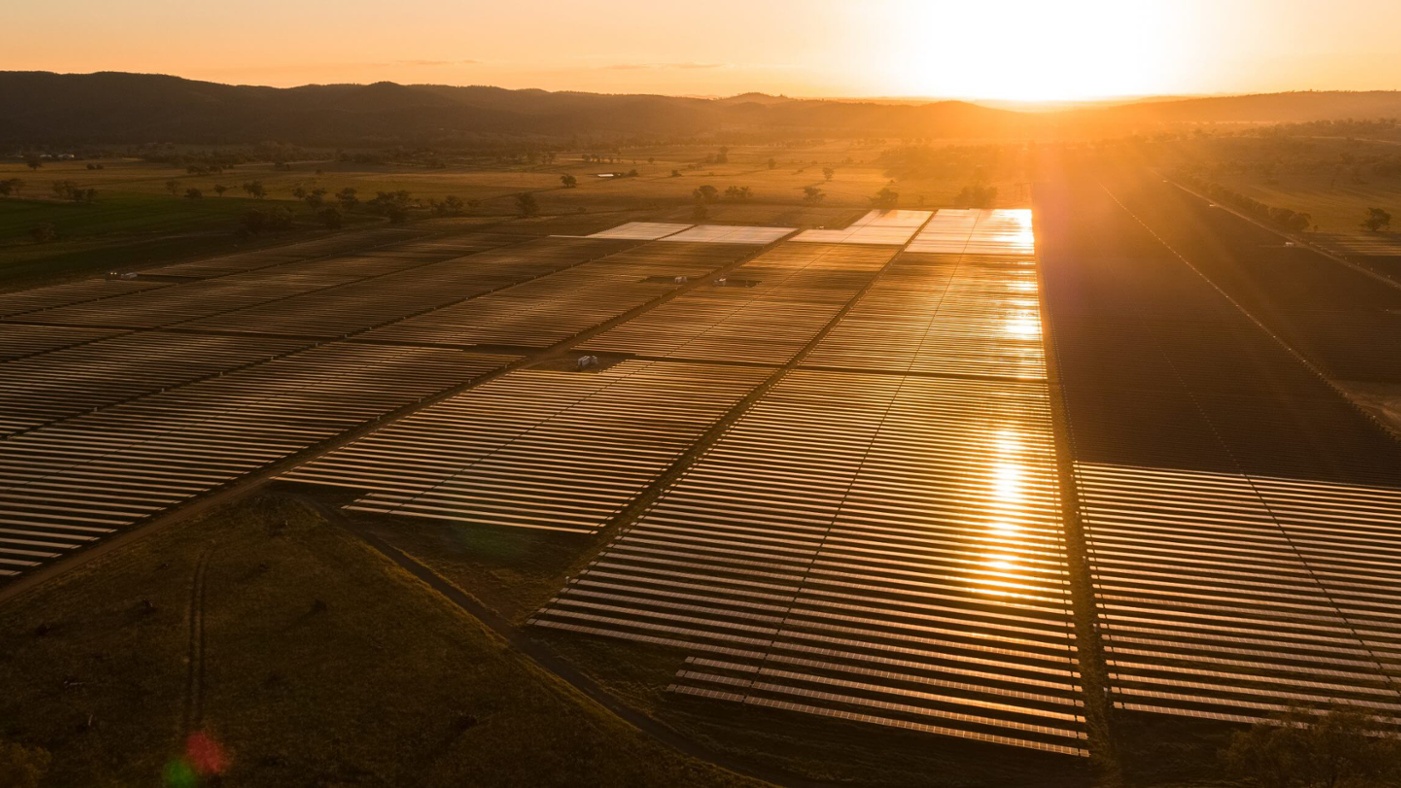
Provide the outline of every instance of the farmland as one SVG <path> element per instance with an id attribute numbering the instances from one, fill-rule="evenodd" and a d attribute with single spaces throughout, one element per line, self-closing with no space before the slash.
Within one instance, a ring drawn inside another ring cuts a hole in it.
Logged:
<path id="1" fill-rule="evenodd" d="M 710 184 L 721 196 L 731 187 L 750 189 L 743 199 L 724 198 L 706 207 L 711 222 L 816 226 L 848 221 L 875 193 L 893 182 L 908 206 L 949 204 L 963 188 L 981 176 L 1010 199 L 1026 201 L 1028 190 L 1023 163 L 1014 148 L 1007 151 L 954 145 L 934 165 L 911 170 L 889 159 L 900 143 L 875 141 L 733 147 L 717 144 L 637 146 L 556 152 L 548 165 L 536 154 L 451 157 L 430 167 L 417 160 L 366 163 L 340 160 L 334 152 L 295 151 L 308 158 L 289 161 L 249 161 L 215 172 L 190 173 L 219 156 L 219 149 L 188 149 L 162 155 L 161 162 L 104 153 L 80 161 L 52 160 L 33 170 L 17 161 L 0 162 L 0 182 L 18 178 L 24 184 L 0 202 L 0 289 L 29 286 L 59 277 L 75 278 L 116 268 L 133 268 L 244 249 L 328 231 L 300 195 L 325 189 L 325 205 L 339 205 L 335 196 L 352 188 L 359 203 L 381 193 L 407 192 L 410 218 L 433 217 L 432 203 L 452 196 L 463 202 L 453 221 L 458 224 L 522 224 L 514 197 L 526 191 L 538 197 L 539 217 L 525 224 L 583 213 L 626 216 L 629 211 L 682 221 L 693 218 L 695 189 Z M 238 236 L 244 214 L 284 207 L 296 213 L 293 229 L 254 237 Z M 53 193 L 55 182 L 97 192 L 92 204 L 76 204 Z M 345 227 L 384 222 L 384 218 L 361 205 L 343 211 Z M 54 239 L 36 244 L 31 232 L 47 224 L 53 227 Z M 804 199 L 804 187 L 818 188 L 824 195 L 819 202 Z M 261 183 L 265 196 L 255 199 L 242 185 Z M 614 180 L 597 175 L 634 172 L 638 175 Z M 573 175 L 578 186 L 566 189 L 560 178 Z M 186 196 L 191 188 L 201 192 L 197 200 Z"/>

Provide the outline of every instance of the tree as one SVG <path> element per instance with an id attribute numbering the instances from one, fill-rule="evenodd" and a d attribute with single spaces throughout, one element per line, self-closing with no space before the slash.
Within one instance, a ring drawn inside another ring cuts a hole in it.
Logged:
<path id="1" fill-rule="evenodd" d="M 1366 229 L 1372 232 L 1380 232 L 1389 228 L 1392 216 L 1389 212 L 1381 208 L 1368 208 L 1368 213 L 1361 226 Z"/>
<path id="2" fill-rule="evenodd" d="M 575 188 L 577 185 L 577 178 L 571 174 L 565 174 L 559 177 L 564 188 Z"/>
<path id="3" fill-rule="evenodd" d="M 682 177 L 682 173 L 679 170 L 673 169 L 669 177 Z"/>
<path id="4" fill-rule="evenodd" d="M 411 194 L 406 190 L 398 190 L 393 192 L 378 191 L 374 198 L 366 201 L 365 205 L 372 212 L 387 217 L 392 224 L 400 224 L 406 221 L 409 216 L 408 212 L 411 202 Z"/>
<path id="5" fill-rule="evenodd" d="M 38 788 L 51 763 L 51 753 L 40 747 L 27 747 L 18 743 L 0 740 L 0 784 L 9 788 Z"/>
<path id="6" fill-rule="evenodd" d="M 463 213 L 465 205 L 461 199 L 455 196 L 449 195 L 441 202 L 433 201 L 432 206 L 434 214 L 438 216 L 458 216 Z"/>
<path id="7" fill-rule="evenodd" d="M 346 187 L 337 193 L 336 197 L 342 209 L 347 211 L 356 207 L 359 202 L 356 189 L 352 187 Z"/>
<path id="8" fill-rule="evenodd" d="M 1393 737 L 1382 735 L 1380 721 L 1359 710 L 1342 707 L 1317 715 L 1303 709 L 1294 709 L 1268 722 L 1256 724 L 1246 731 L 1237 732 L 1222 756 L 1229 771 L 1261 788 L 1339 788 L 1343 786 L 1375 786 L 1396 785 L 1401 776 L 1401 744 Z"/>
<path id="9" fill-rule="evenodd" d="M 247 212 L 242 216 L 241 221 L 243 231 L 250 234 L 256 234 L 263 231 L 277 231 L 289 229 L 293 226 L 294 218 L 291 209 L 285 206 L 280 206 L 269 210 L 254 209 Z"/>
<path id="10" fill-rule="evenodd" d="M 814 205 L 821 203 L 825 198 L 825 194 L 822 189 L 816 186 L 808 186 L 803 188 L 804 194 L 803 200 L 805 204 Z"/>
<path id="11" fill-rule="evenodd" d="M 39 169 L 42 165 L 42 161 L 39 156 L 33 154 L 25 155 L 25 163 L 31 170 L 31 171 Z"/>
<path id="12" fill-rule="evenodd" d="M 962 208 L 992 208 L 995 204 L 998 191 L 995 187 L 986 186 L 979 183 L 964 187 L 955 199 L 956 206 Z"/>
<path id="13" fill-rule="evenodd" d="M 82 189 L 72 180 L 53 181 L 52 190 L 56 197 L 81 204 L 90 204 L 95 201 L 97 193 L 95 189 Z"/>
<path id="14" fill-rule="evenodd" d="M 871 199 L 871 203 L 873 207 L 884 209 L 893 209 L 899 204 L 899 194 L 887 186 L 878 191 Z"/>
<path id="15" fill-rule="evenodd" d="M 515 202 L 518 210 L 523 217 L 530 217 L 536 215 L 539 210 L 538 202 L 533 194 L 527 192 L 516 195 Z"/>
<path id="16" fill-rule="evenodd" d="M 266 194 L 266 189 L 260 180 L 254 180 L 249 182 L 244 183 L 241 188 L 250 196 L 260 200 L 265 198 Z"/>
<path id="17" fill-rule="evenodd" d="M 726 198 L 737 201 L 744 201 L 753 196 L 749 186 L 740 187 L 738 186 L 731 186 L 726 189 L 725 194 Z"/>
<path id="18" fill-rule="evenodd" d="M 217 196 L 222 197 L 228 189 L 228 187 L 221 184 L 216 184 L 213 189 Z"/>
<path id="19" fill-rule="evenodd" d="M 835 170 L 831 167 L 824 167 L 822 171 L 825 181 L 830 182 L 833 178 L 835 174 Z"/>
<path id="20" fill-rule="evenodd" d="M 706 203 L 714 203 L 719 200 L 720 194 L 716 187 L 709 185 L 703 185 L 693 190 L 693 197 L 697 202 Z"/>
<path id="21" fill-rule="evenodd" d="M 191 187 L 187 189 L 184 195 L 186 199 L 193 201 L 202 199 L 203 195 L 202 191 L 200 189 Z"/>
<path id="22" fill-rule="evenodd" d="M 26 183 L 22 180 L 17 178 L 9 178 L 11 179 L 0 180 L 0 196 L 18 196 L 20 191 Z"/>
<path id="23" fill-rule="evenodd" d="M 323 188 L 316 188 L 303 195 L 302 199 L 308 206 L 314 209 L 320 208 L 323 204 L 327 190 Z"/>
<path id="24" fill-rule="evenodd" d="M 292 189 L 291 193 L 294 198 L 298 200 L 304 199 L 308 193 L 304 186 L 298 185 Z"/>
<path id="25" fill-rule="evenodd" d="M 341 228 L 343 224 L 343 216 L 339 208 L 332 206 L 328 206 L 317 212 L 317 219 L 327 228 L 332 230 Z"/>
<path id="26" fill-rule="evenodd" d="M 166 181 L 166 187 L 172 196 L 176 196 L 179 190 L 180 184 L 177 180 L 173 180 Z"/>

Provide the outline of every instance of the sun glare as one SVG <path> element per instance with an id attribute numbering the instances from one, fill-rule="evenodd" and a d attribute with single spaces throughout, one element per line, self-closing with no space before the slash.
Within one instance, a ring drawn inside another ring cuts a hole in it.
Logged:
<path id="1" fill-rule="evenodd" d="M 1056 4 L 1034 0 L 1007 0 L 992 4 L 905 1 L 877 6 L 885 13 L 869 15 L 864 21 L 872 36 L 883 37 L 887 46 L 873 50 L 885 53 L 880 67 L 874 70 L 875 90 L 892 95 L 1015 100 L 1028 102 L 1075 100 L 1146 94 L 1165 89 L 1168 84 L 1168 56 L 1174 28 L 1185 13 L 1183 5 L 1156 0 L 1128 3 L 1117 0 L 1068 0 Z"/>

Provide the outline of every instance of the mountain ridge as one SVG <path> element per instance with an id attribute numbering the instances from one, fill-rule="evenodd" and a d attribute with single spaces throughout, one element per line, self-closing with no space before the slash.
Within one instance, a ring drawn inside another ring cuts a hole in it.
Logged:
<path id="1" fill-rule="evenodd" d="M 26 145 L 142 143 L 236 144 L 269 140 L 312 145 L 434 144 L 493 137 L 673 137 L 730 134 L 952 138 L 1027 136 L 1048 128 L 1073 126 L 1126 128 L 1178 123 L 1269 123 L 1401 116 L 1401 91 L 1310 91 L 1152 100 L 1042 112 L 990 107 L 967 101 L 881 103 L 875 100 L 790 98 L 751 92 L 724 98 L 511 89 L 482 85 L 464 86 L 393 83 L 307 85 L 288 88 L 222 84 L 167 75 L 118 72 L 70 74 L 36 71 L 0 71 L 0 143 Z"/>

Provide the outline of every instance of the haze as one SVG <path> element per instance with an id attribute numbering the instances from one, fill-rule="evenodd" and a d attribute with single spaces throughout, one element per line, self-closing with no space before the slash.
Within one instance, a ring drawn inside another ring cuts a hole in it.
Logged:
<path id="1" fill-rule="evenodd" d="M 1021 100 L 1077 100 L 1123 96 L 1391 88 L 1401 76 L 1401 55 L 1389 32 L 1401 28 L 1401 5 L 1385 0 L 1340 0 L 1326 8 L 1299 0 L 1146 0 L 1132 3 L 1080 0 L 1051 4 L 1025 0 L 988 4 L 902 0 L 857 3 L 826 0 L 684 4 L 631 1 L 600 5 L 572 0 L 517 4 L 431 0 L 410 6 L 353 0 L 331 6 L 251 0 L 236 4 L 177 3 L 166 0 L 58 0 L 7 7 L 8 28 L 26 33 L 9 42 L 0 68 L 81 72 L 112 70 L 173 74 L 205 80 L 282 86 L 387 80 L 405 83 L 479 84 L 581 91 L 724 95 L 756 90 L 798 96 L 954 97 Z"/>

